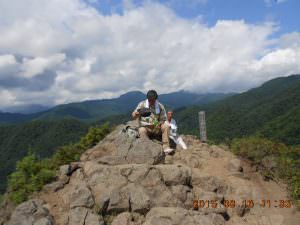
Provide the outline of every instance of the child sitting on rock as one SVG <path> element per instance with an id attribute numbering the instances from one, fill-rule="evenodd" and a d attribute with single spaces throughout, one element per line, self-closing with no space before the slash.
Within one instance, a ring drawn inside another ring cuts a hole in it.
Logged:
<path id="1" fill-rule="evenodd" d="M 173 119 L 173 113 L 172 111 L 168 111 L 167 116 L 167 120 L 165 122 L 170 128 L 169 138 L 173 140 L 175 143 L 180 145 L 183 149 L 187 149 L 187 147 L 182 138 L 183 137 L 178 136 L 177 131 L 177 125 L 175 119 Z"/>

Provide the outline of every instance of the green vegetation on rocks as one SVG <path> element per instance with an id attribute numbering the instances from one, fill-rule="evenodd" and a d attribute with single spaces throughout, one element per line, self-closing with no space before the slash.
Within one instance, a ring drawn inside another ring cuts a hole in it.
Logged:
<path id="1" fill-rule="evenodd" d="M 240 156 L 245 157 L 253 161 L 258 167 L 262 167 L 262 171 L 265 176 L 273 179 L 280 178 L 286 181 L 289 185 L 291 196 L 299 205 L 300 199 L 300 147 L 289 147 L 284 144 L 268 140 L 267 139 L 255 136 L 244 138 L 238 139 L 234 139 L 231 145 L 231 148 L 234 153 Z"/>
<path id="2" fill-rule="evenodd" d="M 54 179 L 56 173 L 49 166 L 45 161 L 38 159 L 33 153 L 29 153 L 29 154 L 17 163 L 16 171 L 10 175 L 8 184 L 10 191 L 10 199 L 15 203 L 20 203 L 27 200 L 28 195 L 36 191 L 38 191 L 42 188 L 44 184 Z"/>
<path id="3" fill-rule="evenodd" d="M 9 196 L 12 201 L 16 204 L 20 203 L 28 199 L 29 195 L 33 193 L 40 190 L 47 183 L 55 179 L 57 171 L 61 165 L 70 163 L 71 162 L 78 161 L 80 156 L 83 152 L 96 144 L 108 134 L 110 130 L 108 124 L 104 124 L 103 126 L 99 127 L 91 127 L 88 132 L 85 136 L 81 138 L 80 142 L 73 144 L 63 146 L 57 149 L 52 157 L 48 158 L 41 159 L 35 154 L 30 151 L 29 154 L 19 161 L 18 162 L 16 167 L 16 171 L 9 176 L 8 183 Z"/>
<path id="4" fill-rule="evenodd" d="M 0 194 L 0 206 L 2 202 L 4 197 L 2 197 L 4 196 Z"/>

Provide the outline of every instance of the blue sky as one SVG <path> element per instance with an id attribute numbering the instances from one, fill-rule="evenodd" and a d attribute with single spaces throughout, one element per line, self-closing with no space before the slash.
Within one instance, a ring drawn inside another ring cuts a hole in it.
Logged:
<path id="1" fill-rule="evenodd" d="M 260 85 L 270 79 L 300 73 L 300 49 L 299 0 L 142 0 L 61 0 L 57 1 L 41 0 L 0 0 L 0 111 L 9 107 L 31 104 L 54 105 L 85 100 L 117 97 L 125 92 L 138 90 L 145 92 L 150 89 L 156 89 L 159 94 L 183 90 L 200 93 L 225 92 L 241 92 Z"/>
<path id="2" fill-rule="evenodd" d="M 193 19 L 202 18 L 203 22 L 208 24 L 209 26 L 213 26 L 219 20 L 244 20 L 248 23 L 254 23 L 273 22 L 281 26 L 276 35 L 280 35 L 289 32 L 300 32 L 300 0 L 189 0 L 160 0 L 155 1 L 170 7 L 180 17 L 188 19 Z M 85 0 L 98 9 L 102 13 L 106 15 L 114 13 L 122 14 L 124 12 L 123 1 L 121 0 Z M 138 0 L 133 0 L 130 2 L 136 6 L 142 6 L 146 1 Z"/>

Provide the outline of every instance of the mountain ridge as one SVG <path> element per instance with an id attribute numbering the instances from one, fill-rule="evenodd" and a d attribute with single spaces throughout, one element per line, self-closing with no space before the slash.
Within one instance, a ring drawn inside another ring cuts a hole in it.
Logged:
<path id="1" fill-rule="evenodd" d="M 180 122 L 183 126 L 183 132 L 197 134 L 198 130 L 198 122 L 196 117 L 196 113 L 201 110 L 206 111 L 207 127 L 208 136 L 213 140 L 219 141 L 223 141 L 227 138 L 231 139 L 236 137 L 240 137 L 259 133 L 262 128 L 277 118 L 300 106 L 300 75 L 294 75 L 286 77 L 278 78 L 271 80 L 256 88 L 251 89 L 246 92 L 232 96 L 222 100 L 217 101 L 205 106 L 194 106 L 182 108 L 175 111 L 175 114 Z M 297 142 L 287 143 L 285 144 L 300 144 L 300 132 L 297 136 Z M 291 120 L 295 114 L 290 114 Z M 267 137 L 273 139 L 270 135 Z M 294 128 L 298 130 L 298 126 Z"/>
<path id="2" fill-rule="evenodd" d="M 23 122 L 25 122 L 36 119 L 47 120 L 55 120 L 68 118 L 81 120 L 85 122 L 90 122 L 102 119 L 108 116 L 122 114 L 129 112 L 136 106 L 138 102 L 144 100 L 146 95 L 139 91 L 132 91 L 123 94 L 117 98 L 96 100 L 90 100 L 79 102 L 74 102 L 55 106 L 45 111 L 30 114 L 12 113 L 0 113 L 0 124 L 5 125 Z M 172 106 L 176 108 L 190 104 L 195 104 L 206 103 L 230 96 L 233 93 L 226 94 L 218 93 L 202 94 L 198 94 L 182 91 L 180 92 L 176 92 L 160 95 L 160 99 L 168 106 Z M 181 102 L 177 100 L 181 98 Z"/>

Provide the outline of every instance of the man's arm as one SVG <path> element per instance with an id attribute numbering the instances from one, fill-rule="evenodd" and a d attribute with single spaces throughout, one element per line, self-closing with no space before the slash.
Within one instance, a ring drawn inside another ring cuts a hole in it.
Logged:
<path id="1" fill-rule="evenodd" d="M 137 119 L 140 115 L 141 114 L 137 111 L 133 111 L 135 112 L 132 112 L 132 117 L 133 119 Z"/>
<path id="2" fill-rule="evenodd" d="M 136 108 L 132 113 L 132 118 L 135 119 L 139 118 L 140 117 L 140 113 L 138 111 L 142 106 L 142 102 L 140 102 Z"/>

